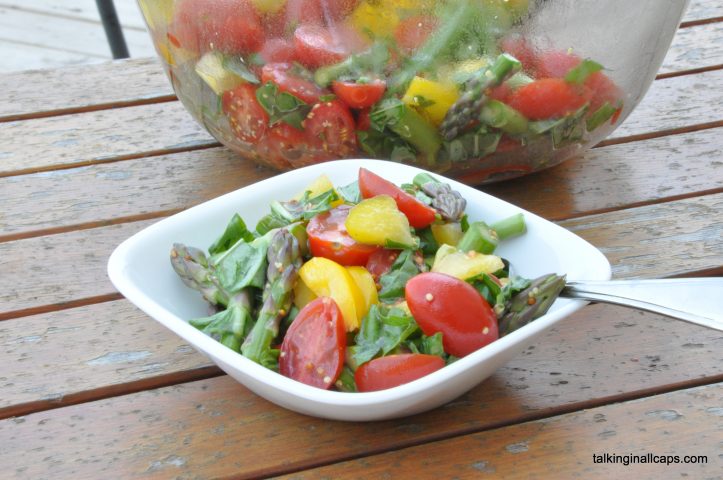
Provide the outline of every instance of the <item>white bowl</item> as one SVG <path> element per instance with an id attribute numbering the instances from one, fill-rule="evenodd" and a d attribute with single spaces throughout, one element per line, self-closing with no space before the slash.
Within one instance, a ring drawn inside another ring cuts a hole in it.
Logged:
<path id="1" fill-rule="evenodd" d="M 131 302 L 212 359 L 218 366 L 250 390 L 272 402 L 294 411 L 323 418 L 351 421 L 370 421 L 406 416 L 434 408 L 454 399 L 472 388 L 529 345 L 543 332 L 588 302 L 558 299 L 544 316 L 483 348 L 423 378 L 391 389 L 365 393 L 348 393 L 318 389 L 295 381 L 262 367 L 219 343 L 187 323 L 189 319 L 207 315 L 207 307 L 201 296 L 184 285 L 171 267 L 169 255 L 173 242 L 179 242 L 205 249 L 219 236 L 234 213 L 239 213 L 251 227 L 268 211 L 270 201 L 289 199 L 321 174 L 327 174 L 335 185 L 345 185 L 355 180 L 362 166 L 397 184 L 408 182 L 422 169 L 396 163 L 374 160 L 343 160 L 314 165 L 279 175 L 216 198 L 160 221 L 129 238 L 116 248 L 108 262 L 108 274 L 115 287 Z M 600 251 L 576 235 L 540 217 L 465 185 L 437 175 L 468 199 L 467 212 L 471 221 L 482 220 L 493 222 L 519 212 L 524 213 L 528 230 L 523 236 L 503 242 L 495 253 L 511 261 L 515 273 L 531 278 L 547 273 L 567 274 L 568 280 L 608 280 L 611 275 L 610 264 Z"/>

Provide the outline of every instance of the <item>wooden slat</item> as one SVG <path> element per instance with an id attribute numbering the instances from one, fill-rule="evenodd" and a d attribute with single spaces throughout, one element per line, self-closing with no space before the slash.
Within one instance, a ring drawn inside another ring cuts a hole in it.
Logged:
<path id="1" fill-rule="evenodd" d="M 7 417 L 66 404 L 105 397 L 134 390 L 148 389 L 182 381 L 187 381 L 218 374 L 219 370 L 180 339 L 125 300 L 121 300 L 13 320 L 0 322 L 0 358 L 3 364 L 13 366 L 0 380 L 0 417 Z"/>
<path id="2" fill-rule="evenodd" d="M 182 107 L 179 102 L 169 102 L 37 119 L 5 123 L 0 123 L 0 156 L 3 160 L 0 175 L 63 165 L 72 166 L 136 157 L 177 149 L 190 149 L 209 146 L 218 144 Z"/>
<path id="3" fill-rule="evenodd" d="M 523 424 L 363 459 L 298 473 L 287 477 L 298 480 L 326 478 L 363 480 L 385 478 L 402 478 L 410 472 L 423 471 L 426 478 L 476 479 L 489 477 L 514 479 L 545 478 L 720 478 L 720 431 L 723 397 L 723 385 L 719 384 L 650 397 L 640 401 L 602 407 L 549 419 Z M 593 455 L 634 455 L 679 456 L 681 463 L 639 463 L 624 465 L 622 457 L 618 463 L 595 463 Z M 707 457 L 705 463 L 686 464 L 682 461 L 686 455 Z"/>
<path id="4" fill-rule="evenodd" d="M 0 75 L 4 72 L 10 72 L 22 70 L 47 68 L 50 63 L 56 67 L 61 68 L 71 67 L 75 65 L 90 65 L 99 63 L 106 60 L 100 57 L 79 53 L 41 47 L 6 41 L 0 41 L 0 58 L 2 58 L 2 63 L 0 66 Z M 0 103 L 4 103 L 7 98 L 1 98 Z"/>
<path id="5" fill-rule="evenodd" d="M 0 463 L 23 469 L 19 477 L 40 478 L 50 475 L 78 479 L 92 478 L 122 471 L 123 478 L 191 476 L 199 471 L 207 478 L 227 477 L 246 478 L 281 473 L 425 442 L 615 402 L 658 391 L 723 380 L 714 358 L 720 355 L 723 340 L 716 332 L 617 307 L 597 306 L 587 308 L 568 319 L 478 387 L 445 407 L 401 420 L 371 423 L 349 423 L 326 421 L 298 415 L 267 403 L 225 376 L 0 421 Z"/>
<path id="6" fill-rule="evenodd" d="M 16 120 L 27 117 L 34 117 L 71 111 L 79 111 L 162 100 L 167 100 L 175 98 L 169 82 L 161 66 L 155 58 L 144 58 L 104 62 L 99 65 L 87 65 L 69 68 L 22 72 L 2 75 L 2 82 L 5 86 L 4 94 L 0 98 L 0 121 Z"/>
<path id="7" fill-rule="evenodd" d="M 692 0 L 683 18 L 683 24 L 698 23 L 713 20 L 723 20 L 723 4 L 717 1 L 703 0 Z"/>
<path id="8" fill-rule="evenodd" d="M 636 205 L 659 202 L 723 189 L 723 147 L 720 143 L 723 127 L 690 133 L 661 137 L 648 140 L 594 148 L 581 157 L 572 159 L 551 169 L 507 182 L 502 182 L 482 187 L 483 191 L 504 199 L 549 219 L 557 220 Z"/>
<path id="9" fill-rule="evenodd" d="M 723 22 L 719 22 L 679 29 L 658 72 L 658 75 L 668 75 L 674 73 L 700 69 L 710 69 L 723 67 L 723 49 L 720 45 L 723 41 Z"/>
<path id="10" fill-rule="evenodd" d="M 137 215 L 159 216 L 165 212 L 181 210 L 274 174 L 241 160 L 224 147 L 206 150 L 20 176 L 0 178 L 0 204 L 8 206 L 0 220 L 0 241 L 38 235 L 48 231 L 66 230 L 113 221 L 118 222 Z M 573 159 L 556 168 L 510 182 L 505 182 L 484 187 L 485 191 L 546 217 L 557 220 L 635 205 L 660 202 L 722 188 L 723 163 L 714 160 L 723 154 L 717 141 L 723 131 L 719 128 L 594 149 L 581 158 Z M 80 202 L 76 193 L 91 182 L 95 185 L 93 197 Z M 43 199 L 48 191 L 53 191 L 53 202 L 26 202 L 27 198 Z"/>
<path id="11" fill-rule="evenodd" d="M 99 23 L 100 19 L 96 3 L 92 0 L 65 0 L 61 2 L 49 2 L 45 0 L 0 0 L 0 6 L 46 14 L 57 18 L 82 20 Z M 114 0 L 113 2 L 120 24 L 125 28 L 145 31 L 145 25 L 136 0 Z"/>

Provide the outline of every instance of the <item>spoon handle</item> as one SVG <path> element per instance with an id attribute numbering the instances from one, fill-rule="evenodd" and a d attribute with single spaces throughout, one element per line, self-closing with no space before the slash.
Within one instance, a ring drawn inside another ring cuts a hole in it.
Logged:
<path id="1" fill-rule="evenodd" d="M 723 331 L 723 277 L 700 278 L 621 280 L 595 282 L 591 281 L 572 281 L 567 283 L 561 294 L 565 297 L 626 306 L 660 314 L 721 331 Z"/>

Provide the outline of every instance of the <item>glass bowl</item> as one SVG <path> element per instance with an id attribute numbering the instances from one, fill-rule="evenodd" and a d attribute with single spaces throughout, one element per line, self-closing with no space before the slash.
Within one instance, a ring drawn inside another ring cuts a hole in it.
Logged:
<path id="1" fill-rule="evenodd" d="M 220 142 L 246 158 L 282 171 L 336 159 L 365 157 L 390 160 L 436 171 L 470 184 L 480 184 L 514 177 L 551 167 L 590 148 L 612 132 L 630 114 L 650 86 L 668 48 L 688 2 L 684 0 L 597 1 L 556 0 L 138 0 L 156 48 L 175 91 L 183 106 Z"/>

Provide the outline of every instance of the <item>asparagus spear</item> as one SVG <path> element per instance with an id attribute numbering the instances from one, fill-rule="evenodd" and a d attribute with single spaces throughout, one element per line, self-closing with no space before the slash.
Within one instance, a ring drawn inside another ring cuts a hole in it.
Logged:
<path id="1" fill-rule="evenodd" d="M 170 254 L 172 266 L 183 282 L 189 287 L 200 292 L 207 301 L 214 305 L 227 306 L 230 296 L 221 286 L 216 283 L 209 267 L 208 261 L 203 251 L 193 247 L 189 247 L 179 243 L 174 243 Z"/>
<path id="2" fill-rule="evenodd" d="M 517 329 L 522 327 L 545 314 L 565 286 L 565 275 L 561 276 L 554 274 L 547 274 L 533 280 L 529 287 L 516 295 L 511 300 L 507 312 L 503 314 L 499 321 L 499 333 L 501 337 L 512 332 Z"/>
<path id="3" fill-rule="evenodd" d="M 504 53 L 497 57 L 494 63 L 487 68 L 482 70 L 465 84 L 466 90 L 448 111 L 440 127 L 444 139 L 450 141 L 459 135 L 468 124 L 479 117 L 482 108 L 488 99 L 485 90 L 499 85 L 520 70 L 521 64 L 518 60 L 508 54 Z"/>
<path id="4" fill-rule="evenodd" d="M 432 199 L 432 206 L 439 212 L 443 219 L 453 222 L 459 222 L 463 215 L 466 207 L 466 201 L 459 192 L 452 190 L 448 184 L 439 181 L 427 173 L 420 173 L 414 177 L 413 183 Z"/>
<path id="5" fill-rule="evenodd" d="M 271 349 L 271 343 L 278 333 L 280 320 L 287 314 L 290 308 L 292 299 L 292 288 L 302 263 L 299 245 L 295 237 L 284 228 L 275 232 L 267 253 L 268 264 L 267 273 L 267 279 L 262 296 L 263 300 L 258 319 L 241 347 L 242 354 L 248 358 L 269 368 L 276 369 L 276 358 Z"/>
<path id="6" fill-rule="evenodd" d="M 245 288 L 230 298 L 226 309 L 208 317 L 199 318 L 190 320 L 189 323 L 195 327 L 221 343 L 239 353 L 241 344 L 247 333 L 250 324 L 252 320 L 250 313 L 251 309 L 251 294 L 249 289 Z"/>

